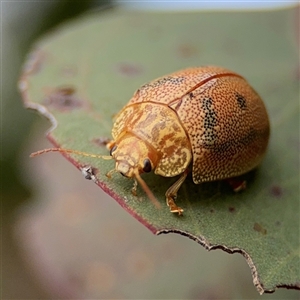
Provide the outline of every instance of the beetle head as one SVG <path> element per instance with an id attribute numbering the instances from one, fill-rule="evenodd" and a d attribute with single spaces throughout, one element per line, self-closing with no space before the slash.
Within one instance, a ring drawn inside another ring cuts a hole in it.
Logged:
<path id="1" fill-rule="evenodd" d="M 120 139 L 116 142 L 112 143 L 110 153 L 116 163 L 115 166 L 115 170 L 119 172 L 123 175 L 130 178 L 135 177 L 139 174 L 146 172 L 147 173 L 152 171 L 156 167 L 157 161 L 157 152 L 149 145 L 144 141 L 132 134 L 127 134 Z"/>
<path id="2" fill-rule="evenodd" d="M 112 142 L 110 146 L 110 153 L 112 157 L 115 161 L 115 171 L 120 172 L 124 176 L 130 178 L 134 178 L 135 182 L 137 180 L 140 185 L 150 199 L 156 207 L 160 208 L 160 204 L 149 188 L 145 182 L 141 177 L 140 174 L 145 172 L 147 173 L 152 171 L 156 167 L 158 159 L 158 155 L 156 151 L 148 144 L 144 141 L 132 134 L 127 133 L 126 135 L 121 137 L 117 142 Z M 134 184 L 134 191 L 136 187 Z"/>

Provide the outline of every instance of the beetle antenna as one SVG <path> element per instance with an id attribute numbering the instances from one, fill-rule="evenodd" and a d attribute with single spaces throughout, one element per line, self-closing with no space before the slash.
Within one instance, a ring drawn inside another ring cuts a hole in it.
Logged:
<path id="1" fill-rule="evenodd" d="M 48 148 L 46 149 L 34 152 L 30 154 L 30 157 L 34 157 L 45 153 L 52 152 L 70 153 L 72 153 L 84 156 L 96 158 L 101 158 L 107 160 L 112 159 L 112 157 L 110 156 L 94 154 L 84 152 L 76 150 L 60 148 Z"/>
<path id="2" fill-rule="evenodd" d="M 135 174 L 135 177 L 138 181 L 140 185 L 147 195 L 148 197 L 156 207 L 156 208 L 160 209 L 161 208 L 161 204 L 160 203 L 157 199 L 153 194 L 152 192 L 146 183 L 141 177 L 137 171 Z"/>

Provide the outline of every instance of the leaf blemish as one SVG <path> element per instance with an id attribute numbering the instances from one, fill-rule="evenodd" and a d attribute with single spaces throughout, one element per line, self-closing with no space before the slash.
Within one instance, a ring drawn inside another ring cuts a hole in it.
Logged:
<path id="1" fill-rule="evenodd" d="M 274 197 L 279 198 L 281 197 L 283 193 L 282 188 L 278 185 L 273 185 L 270 190 L 270 194 Z"/>
<path id="2" fill-rule="evenodd" d="M 52 107 L 52 108 L 63 111 L 70 111 L 70 110 L 78 108 L 82 106 L 82 102 L 76 94 L 76 91 L 74 87 L 70 86 L 63 86 L 51 91 L 46 97 L 44 101 L 45 104 Z"/>
<path id="3" fill-rule="evenodd" d="M 180 57 L 187 58 L 191 57 L 196 55 L 197 53 L 198 52 L 196 47 L 192 45 L 188 44 L 183 44 L 179 45 L 177 50 Z"/>
<path id="4" fill-rule="evenodd" d="M 102 147 L 107 145 L 111 140 L 110 138 L 106 137 L 99 137 L 92 140 L 92 141 L 95 145 L 100 146 Z"/>
<path id="5" fill-rule="evenodd" d="M 229 212 L 233 213 L 234 211 L 235 213 L 235 207 L 229 207 Z"/>
<path id="6" fill-rule="evenodd" d="M 267 230 L 264 228 L 258 223 L 254 223 L 253 229 L 258 232 L 263 233 L 261 234 L 265 235 L 267 234 Z"/>
<path id="7" fill-rule="evenodd" d="M 117 71 L 123 75 L 131 77 L 133 77 L 141 74 L 143 70 L 141 66 L 133 64 L 127 63 L 119 63 L 117 67 Z"/>

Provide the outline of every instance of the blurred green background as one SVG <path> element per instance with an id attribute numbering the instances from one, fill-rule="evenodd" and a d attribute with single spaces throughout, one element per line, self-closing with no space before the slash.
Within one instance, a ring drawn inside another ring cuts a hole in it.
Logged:
<path id="1" fill-rule="evenodd" d="M 112 298 L 123 298 L 238 299 L 266 298 L 271 299 L 299 299 L 298 291 L 279 290 L 275 294 L 259 296 L 253 285 L 249 267 L 241 255 L 229 255 L 221 251 L 213 251 L 209 253 L 196 243 L 178 235 L 153 236 L 150 232 L 119 207 L 117 203 L 103 193 L 91 182 L 87 182 L 68 162 L 58 155 L 43 157 L 33 161 L 28 158 L 30 152 L 51 146 L 44 137 L 50 123 L 25 109 L 16 86 L 26 56 L 35 40 L 50 29 L 90 9 L 108 9 L 113 3 L 109 1 L 71 1 L 32 2 L 1 2 L 2 17 L 1 140 L 1 149 L 2 253 L 2 282 L 1 299 L 91 298 L 95 299 Z M 187 265 L 185 259 L 190 259 Z"/>

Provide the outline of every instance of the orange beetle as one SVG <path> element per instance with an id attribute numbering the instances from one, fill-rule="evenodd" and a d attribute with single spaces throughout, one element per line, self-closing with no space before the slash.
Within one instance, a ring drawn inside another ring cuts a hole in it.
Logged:
<path id="1" fill-rule="evenodd" d="M 111 173 L 117 171 L 127 177 L 136 179 L 133 190 L 135 194 L 138 180 L 150 199 L 158 203 L 152 193 L 140 176 L 141 173 L 153 171 L 158 175 L 169 177 L 180 175 L 179 179 L 166 191 L 166 200 L 171 212 L 181 214 L 184 210 L 175 204 L 177 193 L 188 173 L 188 167 L 192 165 L 192 175 L 195 185 L 204 182 L 228 179 L 246 173 L 259 165 L 266 151 L 270 132 L 268 115 L 262 99 L 251 87 L 243 77 L 227 69 L 214 66 L 185 69 L 157 79 L 146 84 L 136 91 L 133 97 L 117 115 L 112 131 L 113 141 L 109 142 L 107 146 L 110 151 L 111 156 L 115 161 L 115 168 Z M 38 152 L 34 155 L 49 151 L 75 152 L 77 151 L 55 148 Z"/>

